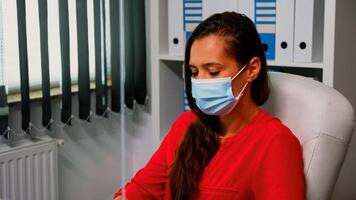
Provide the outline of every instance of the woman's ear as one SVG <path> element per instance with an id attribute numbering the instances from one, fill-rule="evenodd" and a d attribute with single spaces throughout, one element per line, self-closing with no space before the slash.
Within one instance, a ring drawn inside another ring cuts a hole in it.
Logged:
<path id="1" fill-rule="evenodd" d="M 253 57 L 250 61 L 247 68 L 247 81 L 250 82 L 251 82 L 257 78 L 260 72 L 261 66 L 261 62 L 260 58 L 256 57 Z"/>

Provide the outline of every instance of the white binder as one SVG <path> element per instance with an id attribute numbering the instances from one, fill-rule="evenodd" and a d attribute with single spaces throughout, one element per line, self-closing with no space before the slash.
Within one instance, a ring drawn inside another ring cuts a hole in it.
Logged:
<path id="1" fill-rule="evenodd" d="M 238 0 L 203 0 L 203 19 L 205 19 L 212 15 L 216 13 L 219 13 L 227 11 L 233 11 L 237 12 L 238 10 Z"/>
<path id="2" fill-rule="evenodd" d="M 239 13 L 244 14 L 248 17 L 253 21 L 254 21 L 255 17 L 255 0 L 238 0 L 238 11 Z"/>
<path id="3" fill-rule="evenodd" d="M 295 31 L 294 54 L 294 62 L 318 62 L 322 61 L 323 45 L 323 35 L 324 13 L 324 0 L 296 0 L 295 9 Z"/>
<path id="4" fill-rule="evenodd" d="M 183 18 L 183 0 L 168 0 L 168 53 L 171 55 L 183 55 L 184 51 L 184 39 Z"/>
<path id="5" fill-rule="evenodd" d="M 286 62 L 291 63 L 293 62 L 294 40 L 294 7 L 295 0 L 277 0 L 276 11 L 276 45 L 275 43 L 276 51 L 276 62 Z"/>

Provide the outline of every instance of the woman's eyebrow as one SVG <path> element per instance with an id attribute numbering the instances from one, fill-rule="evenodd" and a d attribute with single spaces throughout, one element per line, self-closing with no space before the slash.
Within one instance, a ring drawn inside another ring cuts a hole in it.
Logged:
<path id="1" fill-rule="evenodd" d="M 215 67 L 223 67 L 223 65 L 219 63 L 211 62 L 213 63 L 207 63 L 203 65 L 204 68 Z"/>
<path id="2" fill-rule="evenodd" d="M 206 68 L 215 67 L 223 67 L 223 65 L 219 63 L 215 63 L 213 62 L 211 63 L 206 63 L 205 65 L 204 63 L 202 67 Z M 195 66 L 190 64 L 189 67 L 192 68 L 199 68 Z"/>
<path id="3" fill-rule="evenodd" d="M 189 67 L 190 68 L 198 68 L 195 66 L 190 64 Z"/>

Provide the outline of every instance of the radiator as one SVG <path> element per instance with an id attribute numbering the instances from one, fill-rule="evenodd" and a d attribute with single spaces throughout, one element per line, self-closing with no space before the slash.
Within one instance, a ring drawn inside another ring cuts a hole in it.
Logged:
<path id="1" fill-rule="evenodd" d="M 49 139 L 47 140 L 31 140 L 21 141 L 20 143 L 11 145 L 7 144 L 0 144 L 0 200 L 58 200 L 58 180 L 57 157 L 57 144 L 55 140 Z"/>

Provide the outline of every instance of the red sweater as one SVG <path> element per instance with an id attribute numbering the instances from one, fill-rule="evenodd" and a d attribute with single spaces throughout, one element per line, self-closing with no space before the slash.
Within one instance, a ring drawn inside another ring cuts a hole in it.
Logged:
<path id="1" fill-rule="evenodd" d="M 305 181 L 303 167 L 302 150 L 299 141 L 290 130 L 277 119 L 264 111 L 260 110 L 256 117 L 247 125 L 241 130 L 224 141 L 216 154 L 205 169 L 199 184 L 198 199 L 207 200 L 211 199 L 226 200 L 231 200 L 235 199 L 242 200 L 258 199 L 269 200 L 296 200 L 305 199 Z M 179 117 L 174 123 L 169 132 L 162 142 L 159 148 L 154 154 L 146 166 L 137 172 L 130 182 L 125 185 L 125 193 L 128 200 L 145 199 L 158 199 L 171 200 L 171 194 L 168 182 L 168 168 L 174 161 L 176 152 L 189 124 L 195 120 L 196 116 L 191 112 L 186 112 Z M 122 188 L 114 194 L 114 198 L 122 194 L 124 188 Z"/>

